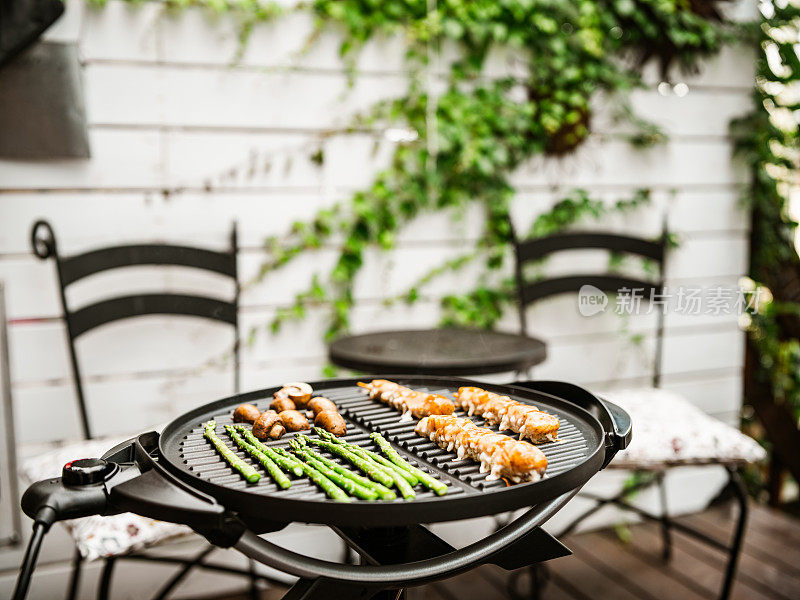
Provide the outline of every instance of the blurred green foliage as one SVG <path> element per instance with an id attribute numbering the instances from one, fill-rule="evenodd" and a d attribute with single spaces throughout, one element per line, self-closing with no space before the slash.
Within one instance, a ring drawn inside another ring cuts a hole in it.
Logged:
<path id="1" fill-rule="evenodd" d="M 748 331 L 750 344 L 758 358 L 753 364 L 755 378 L 771 392 L 772 402 L 786 406 L 796 423 L 800 423 L 800 336 L 797 331 L 800 320 L 800 262 L 796 246 L 797 226 L 791 202 L 792 190 L 797 188 L 797 173 L 800 168 L 800 131 L 798 127 L 800 108 L 797 92 L 800 76 L 800 57 L 796 51 L 800 38 L 800 2 L 793 0 L 784 2 L 760 2 L 763 19 L 753 31 L 757 46 L 756 85 L 753 93 L 754 109 L 750 114 L 732 123 L 731 130 L 737 153 L 749 169 L 750 184 L 742 199 L 751 214 L 751 235 L 750 276 L 754 286 L 763 286 L 765 291 L 759 295 L 759 304 L 751 310 Z M 751 434 L 772 450 L 763 430 L 751 411 L 745 411 L 744 425 Z M 748 469 L 748 483 L 754 492 L 763 488 L 767 474 L 763 468 L 756 466 Z"/>

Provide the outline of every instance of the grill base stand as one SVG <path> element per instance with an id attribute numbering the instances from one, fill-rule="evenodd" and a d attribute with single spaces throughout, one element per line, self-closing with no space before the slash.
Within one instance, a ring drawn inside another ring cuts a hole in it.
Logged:
<path id="1" fill-rule="evenodd" d="M 451 545 L 421 525 L 407 527 L 379 528 L 332 528 L 361 558 L 362 563 L 376 566 L 407 563 L 433 558 L 456 551 Z M 328 600 L 333 597 L 339 600 L 402 600 L 404 593 L 395 589 L 381 589 L 374 586 L 363 586 L 327 578 L 299 579 L 282 600 Z M 487 562 L 511 570 L 570 555 L 571 551 L 558 540 L 540 528 L 536 528 L 499 552 L 487 557 Z"/>

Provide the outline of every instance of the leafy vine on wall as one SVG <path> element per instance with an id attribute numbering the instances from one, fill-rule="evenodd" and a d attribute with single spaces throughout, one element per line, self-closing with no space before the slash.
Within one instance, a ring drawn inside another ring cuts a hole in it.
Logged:
<path id="1" fill-rule="evenodd" d="M 337 261 L 330 271 L 317 273 L 291 306 L 279 311 L 271 326 L 275 331 L 288 320 L 305 318 L 309 306 L 320 305 L 331 308 L 325 337 L 331 338 L 347 330 L 354 301 L 354 283 L 369 249 L 391 250 L 402 227 L 423 213 L 480 205 L 486 218 L 476 248 L 437 267 L 409 287 L 401 299 L 412 304 L 420 297 L 421 289 L 437 277 L 472 265 L 483 273 L 476 287 L 442 298 L 442 323 L 493 327 L 511 300 L 509 281 L 510 208 L 515 192 L 510 175 L 537 156 L 560 157 L 572 152 L 586 140 L 592 130 L 593 98 L 602 92 L 610 98 L 618 120 L 627 121 L 628 140 L 637 147 L 646 147 L 666 139 L 657 127 L 635 115 L 628 102 L 628 93 L 642 85 L 642 65 L 655 60 L 663 80 L 676 68 L 695 68 L 702 58 L 714 54 L 736 34 L 717 9 L 718 0 L 348 0 L 308 0 L 290 10 L 309 10 L 316 16 L 317 32 L 334 27 L 342 36 L 340 55 L 352 68 L 359 49 L 376 37 L 403 36 L 410 83 L 404 96 L 379 103 L 355 119 L 353 129 L 399 128 L 409 133 L 397 144 L 388 167 L 377 174 L 372 184 L 307 221 L 295 223 L 287 233 L 265 240 L 268 258 L 261 267 L 257 280 L 326 244 L 341 242 Z M 609 206 L 576 189 L 538 218 L 529 234 L 548 233 L 611 210 L 624 210 L 647 200 L 646 190 Z M 289 9 L 267 0 L 165 0 L 168 11 L 197 5 L 237 18 L 243 44 L 254 24 L 274 18 Z M 499 49 L 513 55 L 519 75 L 493 75 L 485 68 L 491 52 Z M 443 54 L 456 56 L 444 66 L 439 63 Z M 317 151 L 312 160 L 322 164 L 325 155 Z"/>
<path id="2" fill-rule="evenodd" d="M 797 251 L 797 233 L 796 208 L 792 206 L 792 196 L 800 187 L 800 132 L 798 128 L 800 104 L 800 59 L 796 50 L 800 37 L 800 2 L 793 0 L 761 1 L 759 5 L 763 18 L 756 30 L 758 47 L 756 66 L 756 86 L 753 93 L 754 108 L 751 114 L 731 124 L 738 154 L 746 161 L 750 171 L 750 183 L 744 199 L 751 213 L 751 234 L 750 277 L 768 290 L 759 312 L 751 314 L 746 361 L 745 398 L 755 414 L 745 413 L 746 423 L 755 437 L 769 440 L 767 445 L 772 453 L 772 501 L 778 502 L 781 494 L 779 473 L 785 468 L 800 482 L 800 460 L 796 451 L 800 440 L 800 261 Z M 752 468 L 750 473 L 755 488 L 761 488 L 765 482 L 762 473 Z"/>
<path id="3" fill-rule="evenodd" d="M 634 129 L 630 142 L 643 147 L 665 138 L 655 126 L 636 117 L 626 103 L 627 93 L 642 84 L 641 67 L 647 60 L 656 60 L 664 78 L 673 66 L 693 68 L 702 57 L 715 53 L 732 36 L 732 27 L 723 21 L 712 2 L 669 0 L 562 0 L 510 0 L 505 2 L 441 1 L 432 6 L 425 0 L 374 3 L 355 0 L 316 0 L 309 5 L 320 18 L 319 27 L 335 26 L 344 33 L 341 51 L 346 58 L 375 36 L 403 35 L 408 44 L 410 83 L 406 96 L 379 103 L 357 121 L 360 126 L 406 128 L 413 134 L 396 148 L 389 167 L 378 174 L 372 185 L 306 222 L 296 223 L 288 234 L 267 239 L 270 258 L 262 267 L 260 278 L 339 235 L 345 241 L 333 270 L 315 275 L 310 286 L 296 297 L 294 305 L 279 312 L 271 325 L 275 331 L 287 320 L 304 318 L 308 305 L 323 304 L 331 308 L 326 338 L 334 337 L 348 328 L 354 285 L 368 248 L 391 249 L 401 228 L 422 213 L 481 204 L 485 217 L 483 231 L 475 250 L 441 264 L 409 288 L 405 301 L 416 302 L 421 287 L 439 275 L 477 263 L 485 273 L 476 288 L 442 298 L 442 323 L 489 327 L 495 325 L 512 299 L 508 273 L 510 206 L 515 192 L 509 176 L 535 156 L 564 156 L 585 141 L 591 131 L 593 97 L 603 91 L 620 105 L 619 118 L 628 120 Z M 548 231 L 564 227 L 598 211 L 601 203 L 578 190 L 558 203 L 537 223 L 550 223 Z M 441 93 L 433 95 L 420 74 L 430 67 L 431 47 L 437 52 L 446 44 L 457 47 L 459 56 L 448 65 Z M 490 76 L 484 68 L 491 49 L 510 48 L 524 66 L 525 76 Z M 621 211 L 631 203 L 622 200 L 615 205 Z"/>

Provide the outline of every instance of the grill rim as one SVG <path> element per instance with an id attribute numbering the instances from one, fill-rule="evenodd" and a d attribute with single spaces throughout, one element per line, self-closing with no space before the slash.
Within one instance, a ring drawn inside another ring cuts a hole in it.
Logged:
<path id="1" fill-rule="evenodd" d="M 193 487 L 213 497 L 228 509 L 237 512 L 241 518 L 268 519 L 278 522 L 298 522 L 350 526 L 388 526 L 451 521 L 484 516 L 529 507 L 552 499 L 582 486 L 602 468 L 607 431 L 592 414 L 565 398 L 508 384 L 491 384 L 458 377 L 393 374 L 369 376 L 397 381 L 413 387 L 432 386 L 451 388 L 474 385 L 491 391 L 519 397 L 534 403 L 544 404 L 566 413 L 574 420 L 591 429 L 597 440 L 591 449 L 592 439 L 586 439 L 589 450 L 585 458 L 565 471 L 536 482 L 486 490 L 479 493 L 427 498 L 410 501 L 342 503 L 324 499 L 283 498 L 277 495 L 260 495 L 208 481 L 180 466 L 184 461 L 179 451 L 187 427 L 193 427 L 209 414 L 230 411 L 238 404 L 270 397 L 281 386 L 276 386 L 234 395 L 202 405 L 176 418 L 165 427 L 158 441 L 160 461 L 169 472 Z M 316 392 L 353 385 L 365 379 L 361 377 L 309 382 Z"/>

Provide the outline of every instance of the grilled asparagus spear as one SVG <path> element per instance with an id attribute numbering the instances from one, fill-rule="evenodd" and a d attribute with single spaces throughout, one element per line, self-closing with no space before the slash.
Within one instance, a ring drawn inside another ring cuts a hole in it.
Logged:
<path id="1" fill-rule="evenodd" d="M 322 473 L 310 465 L 301 461 L 297 461 L 306 475 L 331 498 L 336 501 L 349 502 L 351 499 L 349 495 L 340 488 L 332 481 Z M 281 448 L 275 448 L 274 451 L 285 457 L 293 458 L 287 451 Z"/>
<path id="2" fill-rule="evenodd" d="M 217 451 L 233 469 L 241 473 L 244 478 L 250 483 L 254 483 L 260 480 L 261 476 L 259 472 L 251 465 L 236 455 L 222 440 L 216 433 L 216 422 L 212 420 L 205 424 L 204 429 L 204 437 L 210 441 Z"/>
<path id="3" fill-rule="evenodd" d="M 247 427 L 243 425 L 235 425 L 234 428 L 244 437 L 245 441 L 262 452 L 282 468 L 298 477 L 302 476 L 304 472 L 298 461 L 290 455 L 284 456 L 278 453 L 272 448 L 267 446 L 257 439 Z"/>
<path id="4" fill-rule="evenodd" d="M 246 442 L 233 426 L 227 425 L 225 428 L 229 435 L 236 445 L 260 463 L 266 470 L 279 487 L 286 489 L 291 488 L 291 482 L 284 472 L 264 453 L 254 446 Z"/>
<path id="5" fill-rule="evenodd" d="M 438 495 L 445 495 L 447 492 L 447 485 L 443 482 L 431 476 L 407 462 L 389 443 L 379 432 L 373 432 L 370 436 L 384 454 L 397 466 L 410 472 L 416 476 L 422 485 L 430 489 Z"/>
<path id="6" fill-rule="evenodd" d="M 328 467 L 323 463 L 313 457 L 310 451 L 298 442 L 294 440 L 289 444 L 293 452 L 312 467 L 337 484 L 348 493 L 359 498 L 366 500 L 374 500 L 378 497 L 378 493 L 374 489 L 360 485 L 347 477 Z"/>
<path id="7" fill-rule="evenodd" d="M 334 436 L 325 430 L 314 427 L 315 432 L 329 442 L 344 445 L 352 452 L 367 460 L 370 460 L 381 465 L 387 471 L 394 471 L 405 479 L 412 486 L 416 485 L 418 481 L 417 477 L 413 474 L 399 467 L 389 460 L 380 455 L 358 445 L 346 442 Z"/>
<path id="8" fill-rule="evenodd" d="M 385 467 L 352 451 L 350 445 L 338 444 L 324 440 L 319 440 L 312 438 L 308 438 L 308 442 L 318 445 L 343 458 L 358 468 L 370 477 L 379 482 L 387 487 L 395 486 L 405 499 L 413 499 L 415 494 L 409 482 L 396 471 Z"/>
<path id="9" fill-rule="evenodd" d="M 316 452 L 307 446 L 307 436 L 302 435 L 298 435 L 295 439 L 298 443 L 305 447 L 306 451 L 317 460 L 329 468 L 335 471 L 361 485 L 375 490 L 380 498 L 384 500 L 392 500 L 396 498 L 396 494 L 389 488 L 377 482 L 357 474 L 322 455 Z"/>
<path id="10" fill-rule="evenodd" d="M 394 483 L 394 479 L 384 470 L 380 466 L 353 453 L 345 446 L 332 443 L 325 440 L 320 440 L 313 438 L 308 438 L 308 442 L 317 445 L 342 458 L 357 468 L 369 477 L 387 487 L 392 487 Z"/>

